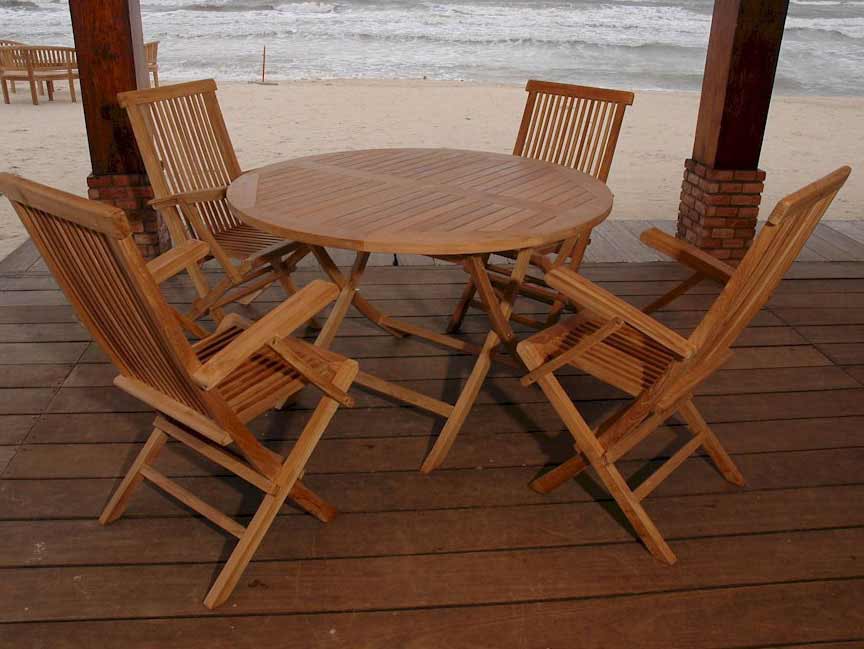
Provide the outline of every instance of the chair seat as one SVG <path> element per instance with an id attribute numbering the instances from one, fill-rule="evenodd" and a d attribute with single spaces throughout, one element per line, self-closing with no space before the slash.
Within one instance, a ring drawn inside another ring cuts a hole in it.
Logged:
<path id="1" fill-rule="evenodd" d="M 245 224 L 241 224 L 225 231 L 214 233 L 215 238 L 229 256 L 234 259 L 243 260 L 255 256 L 269 248 L 289 242 L 279 237 L 254 228 Z"/>
<path id="2" fill-rule="evenodd" d="M 59 68 L 50 70 L 40 70 L 34 71 L 34 79 L 44 81 L 61 81 L 69 79 L 69 71 L 65 68 Z M 15 70 L 5 69 L 0 71 L 1 76 L 7 80 L 20 81 L 26 81 L 30 79 L 26 70 Z M 78 69 L 72 69 L 72 76 L 75 80 L 79 78 Z"/>
<path id="3" fill-rule="evenodd" d="M 675 358 L 669 351 L 637 330 L 625 325 L 603 341 L 591 347 L 570 364 L 587 372 L 602 381 L 612 385 L 632 395 L 637 395 L 654 384 Z M 571 348 L 604 325 L 604 321 L 579 314 L 532 336 L 528 340 L 540 353 L 544 363 Z"/>
<path id="4" fill-rule="evenodd" d="M 251 357 L 223 380 L 218 387 L 219 392 L 244 422 L 251 420 L 302 389 L 308 383 L 271 348 L 265 347 Z M 342 363 L 343 357 L 326 350 L 292 338 L 285 338 L 285 342 L 312 368 L 320 371 L 332 380 L 334 373 L 331 363 Z M 193 347 L 199 359 L 204 362 L 226 346 L 244 331 L 243 327 L 232 325 L 196 343 Z"/>

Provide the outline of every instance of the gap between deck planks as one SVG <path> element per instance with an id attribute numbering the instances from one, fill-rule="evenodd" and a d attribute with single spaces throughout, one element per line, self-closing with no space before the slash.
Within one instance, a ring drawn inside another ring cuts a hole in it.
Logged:
<path id="1" fill-rule="evenodd" d="M 16 294 L 0 315 L 0 448 L 10 457 L 0 488 L 0 570 L 7 586 L 1 606 L 0 648 L 75 647 L 91 644 L 196 648 L 225 642 L 261 644 L 279 635 L 281 646 L 309 647 L 322 639 L 334 646 L 532 649 L 536 646 L 730 648 L 743 646 L 848 649 L 862 645 L 864 619 L 859 604 L 864 588 L 857 551 L 864 539 L 860 502 L 864 485 L 864 390 L 857 346 L 864 347 L 864 263 L 800 263 L 735 351 L 739 358 L 706 387 L 698 402 L 750 481 L 745 491 L 731 488 L 697 455 L 646 503 L 683 558 L 675 569 L 657 567 L 614 514 L 607 497 L 588 476 L 545 498 L 525 488 L 543 465 L 565 457 L 570 448 L 551 409 L 532 391 L 519 392 L 511 369 L 501 367 L 444 469 L 428 478 L 415 470 L 435 431 L 433 418 L 362 394 L 364 408 L 340 412 L 309 468 L 308 482 L 345 512 L 327 528 L 286 507 L 238 594 L 237 605 L 205 618 L 199 591 L 228 547 L 224 536 L 147 486 L 130 506 L 130 518 L 101 529 L 94 518 L 145 434 L 149 418 L 137 404 L 117 401 L 106 387 L 112 372 L 73 317 L 44 271 L 0 275 L 0 295 Z M 338 343 L 383 373 L 437 392 L 457 389 L 469 361 L 410 341 L 395 343 L 355 317 Z M 370 268 L 368 286 L 377 301 L 430 324 L 442 323 L 464 277 L 457 268 Z M 254 507 L 249 491 L 172 448 L 162 468 L 188 487 L 243 519 Z M 656 294 L 680 272 L 667 264 L 589 266 L 585 273 L 638 304 Z M 565 378 L 590 418 L 615 405 L 615 394 L 574 372 Z M 632 453 L 624 469 L 643 476 L 645 461 L 669 456 L 681 436 L 677 423 Z M 292 410 L 261 419 L 255 429 L 278 447 L 293 439 L 306 402 Z M 694 326 L 711 298 L 710 286 L 661 318 L 684 333 Z M 483 318 L 473 315 L 465 328 L 474 334 L 483 331 Z M 266 311 L 280 298 L 274 291 L 259 308 Z M 171 289 L 178 300 L 187 294 L 182 281 Z"/>

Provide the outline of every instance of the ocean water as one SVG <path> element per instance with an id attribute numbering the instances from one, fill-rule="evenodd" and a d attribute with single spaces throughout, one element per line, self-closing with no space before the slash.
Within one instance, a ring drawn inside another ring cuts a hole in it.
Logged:
<path id="1" fill-rule="evenodd" d="M 145 38 L 161 40 L 160 63 L 163 77 L 188 78 L 211 76 L 221 79 L 250 80 L 260 73 L 261 49 L 267 45 L 268 77 L 275 79 L 368 78 L 418 78 L 522 83 L 532 77 L 591 84 L 646 89 L 697 90 L 701 85 L 713 0 L 329 0 L 313 1 L 255 0 L 141 0 Z M 777 77 L 778 92 L 792 95 L 864 95 L 864 0 L 792 0 Z M 67 3 L 59 0 L 0 0 L 0 36 L 37 43 L 72 44 Z"/>

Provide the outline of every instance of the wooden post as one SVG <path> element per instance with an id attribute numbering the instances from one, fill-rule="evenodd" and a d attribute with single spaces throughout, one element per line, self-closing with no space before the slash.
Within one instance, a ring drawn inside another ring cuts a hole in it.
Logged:
<path id="1" fill-rule="evenodd" d="M 144 167 L 125 111 L 117 104 L 117 93 L 148 86 L 138 0 L 69 0 L 70 11 L 79 67 L 80 82 L 92 171 L 87 180 L 90 197 L 111 203 L 127 211 L 132 222 L 135 240 L 145 257 L 151 258 L 167 245 L 167 232 L 157 215 L 146 203 L 152 196 Z"/>
<path id="2" fill-rule="evenodd" d="M 743 257 L 753 238 L 765 175 L 758 166 L 789 0 L 716 0 L 714 9 L 692 159 L 686 161 L 678 220 L 678 235 L 724 260 L 735 263 Z"/>

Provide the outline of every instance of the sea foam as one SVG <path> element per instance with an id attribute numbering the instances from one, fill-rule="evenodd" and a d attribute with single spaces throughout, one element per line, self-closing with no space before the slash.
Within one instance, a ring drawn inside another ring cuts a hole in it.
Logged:
<path id="1" fill-rule="evenodd" d="M 275 79 L 351 78 L 419 78 L 520 83 L 531 77 L 632 88 L 699 89 L 713 6 L 713 0 L 574 0 L 567 2 L 544 0 L 462 0 L 458 1 L 372 0 L 301 1 L 267 0 L 141 0 L 146 38 L 161 40 L 160 61 L 163 79 L 209 76 L 225 79 L 249 79 L 258 74 L 262 47 L 267 46 L 269 76 Z M 777 77 L 778 91 L 793 94 L 862 94 L 864 90 L 864 0 L 792 0 Z M 7 26 L 1 37 L 40 43 L 72 44 L 67 3 L 53 0 L 0 0 L 0 23 Z"/>

